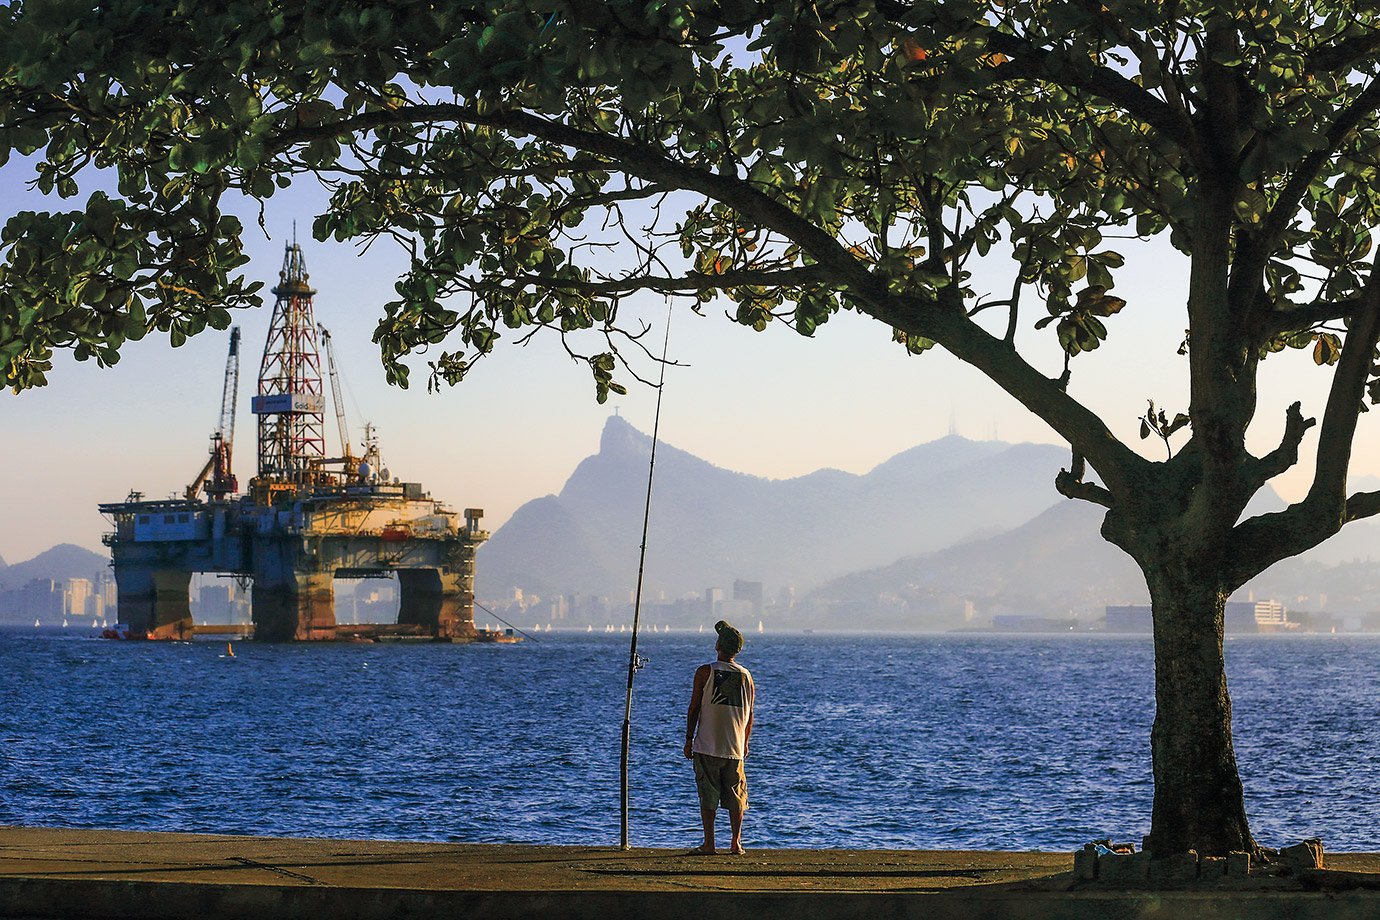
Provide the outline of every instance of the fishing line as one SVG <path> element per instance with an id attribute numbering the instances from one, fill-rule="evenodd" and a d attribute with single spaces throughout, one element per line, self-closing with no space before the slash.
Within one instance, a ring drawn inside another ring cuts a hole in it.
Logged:
<path id="1" fill-rule="evenodd" d="M 634 602 L 634 614 L 628 666 L 625 712 L 622 728 L 620 767 L 620 849 L 630 850 L 629 827 L 629 775 L 631 718 L 634 680 L 636 674 L 647 662 L 637 654 L 641 602 L 643 587 L 655 459 L 659 436 L 659 422 L 665 378 L 672 311 L 672 304 L 668 303 L 666 326 L 657 392 L 648 475 L 637 581 Z"/>
<path id="2" fill-rule="evenodd" d="M 501 623 L 516 631 L 525 637 L 535 642 L 539 640 L 525 632 L 520 628 L 515 626 L 502 618 L 481 603 L 475 600 L 474 605 L 495 618 Z"/>

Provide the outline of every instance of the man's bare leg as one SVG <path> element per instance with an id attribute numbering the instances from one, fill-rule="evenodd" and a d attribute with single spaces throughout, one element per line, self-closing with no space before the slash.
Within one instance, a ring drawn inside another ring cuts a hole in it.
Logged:
<path id="1" fill-rule="evenodd" d="M 730 853 L 740 855 L 745 852 L 742 844 L 741 837 L 744 813 L 740 808 L 730 805 L 726 807 L 729 812 L 731 831 L 731 840 Z"/>
<path id="2" fill-rule="evenodd" d="M 694 854 L 712 855 L 716 854 L 715 843 L 715 824 L 716 810 L 712 808 L 706 808 L 702 806 L 701 811 L 703 830 L 703 844 L 690 852 Z"/>

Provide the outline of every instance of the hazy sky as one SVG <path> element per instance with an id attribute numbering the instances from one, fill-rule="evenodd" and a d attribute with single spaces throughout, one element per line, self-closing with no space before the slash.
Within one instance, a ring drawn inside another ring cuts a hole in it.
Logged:
<path id="1" fill-rule="evenodd" d="M 671 333 L 670 357 L 688 366 L 670 369 L 662 419 L 662 438 L 724 467 L 774 478 L 794 477 L 825 466 L 861 473 L 907 447 L 946 435 L 952 418 L 965 437 L 1058 442 L 1052 432 L 984 378 L 939 350 L 908 357 L 882 325 L 850 314 L 839 315 L 808 340 L 779 324 L 757 334 L 712 309 L 701 318 L 678 306 Z M 524 348 L 500 347 L 458 387 L 433 395 L 425 391 L 425 358 L 414 361 L 412 390 L 388 388 L 370 335 L 403 260 L 393 245 L 381 242 L 363 257 L 349 246 L 314 243 L 307 230 L 325 195 L 309 180 L 270 201 L 265 216 L 273 238 L 265 240 L 246 211 L 252 274 L 273 283 L 296 218 L 316 295 L 316 319 L 331 329 L 347 391 L 347 417 L 357 443 L 365 420 L 377 425 L 386 462 L 403 480 L 416 480 L 455 507 L 483 507 L 492 530 L 528 499 L 557 491 L 580 459 L 596 450 L 604 419 L 617 408 L 634 425 L 651 432 L 654 392 L 641 386 L 598 406 L 587 369 L 570 361 L 552 337 Z M 120 500 L 132 488 L 157 498 L 180 492 L 204 463 L 218 412 L 228 333 L 209 331 L 174 350 L 160 334 L 126 346 L 119 366 L 104 370 L 61 357 L 45 389 L 0 396 L 0 557 L 16 563 L 62 541 L 100 550 L 98 502 Z M 1126 246 L 1128 262 L 1116 290 L 1130 305 L 1108 321 L 1110 341 L 1075 361 L 1071 392 L 1103 414 L 1115 432 L 1151 456 L 1162 456 L 1162 445 L 1137 440 L 1137 420 L 1149 397 L 1172 412 L 1187 408 L 1186 360 L 1174 353 L 1183 337 L 1186 262 L 1167 248 Z M 1307 351 L 1273 356 L 1263 368 L 1261 410 L 1250 441 L 1257 454 L 1273 447 L 1282 430 L 1285 405 L 1302 397 L 1306 414 L 1321 414 L 1331 369 L 1315 369 Z M 248 412 L 272 304 L 237 315 L 243 338 L 235 471 L 243 485 L 254 472 L 255 418 Z M 1060 370 L 1053 330 L 1032 331 L 1038 305 L 1023 317 L 1020 341 L 1051 376 Z M 1354 473 L 1380 473 L 1380 432 L 1373 413 L 1362 417 Z M 25 193 L 13 163 L 0 173 L 5 216 L 22 207 L 62 208 Z M 1275 483 L 1288 498 L 1307 486 L 1304 468 Z M 645 318 L 660 326 L 666 303 L 653 296 L 642 303 Z M 327 416 L 328 444 L 336 438 L 333 419 Z"/>

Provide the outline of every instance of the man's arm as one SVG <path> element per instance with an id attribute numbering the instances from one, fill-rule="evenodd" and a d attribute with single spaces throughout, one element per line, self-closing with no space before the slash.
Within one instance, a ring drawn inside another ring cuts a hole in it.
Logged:
<path id="1" fill-rule="evenodd" d="M 749 702 L 749 716 L 745 727 L 744 746 L 744 757 L 746 757 L 749 748 L 755 714 L 755 681 L 750 683 L 751 691 Z"/>
<path id="2" fill-rule="evenodd" d="M 706 664 L 699 667 L 694 674 L 692 696 L 688 710 L 684 750 L 684 755 L 687 759 L 692 757 L 692 743 L 696 730 L 703 698 L 703 694 L 711 669 L 710 665 Z"/>

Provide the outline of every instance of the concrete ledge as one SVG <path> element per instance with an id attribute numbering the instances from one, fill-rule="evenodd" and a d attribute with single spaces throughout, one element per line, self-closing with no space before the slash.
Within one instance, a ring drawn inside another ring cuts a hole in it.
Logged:
<path id="1" fill-rule="evenodd" d="M 658 920 L 912 920 L 1076 920 L 1080 918 L 1200 918 L 1369 920 L 1380 914 L 1380 891 L 1368 890 L 1380 861 L 1374 856 L 1337 856 L 1343 890 L 1327 890 L 1327 876 L 1310 876 L 1311 888 L 1152 892 L 1081 889 L 1073 878 L 1071 855 L 1031 853 L 870 851 L 755 851 L 744 857 L 688 857 L 664 850 L 619 851 L 607 848 L 489 846 L 0 828 L 0 917 L 78 920 L 290 920 L 327 917 L 333 920 L 464 918 L 499 920 L 540 917 L 600 920 L 643 917 Z"/>

